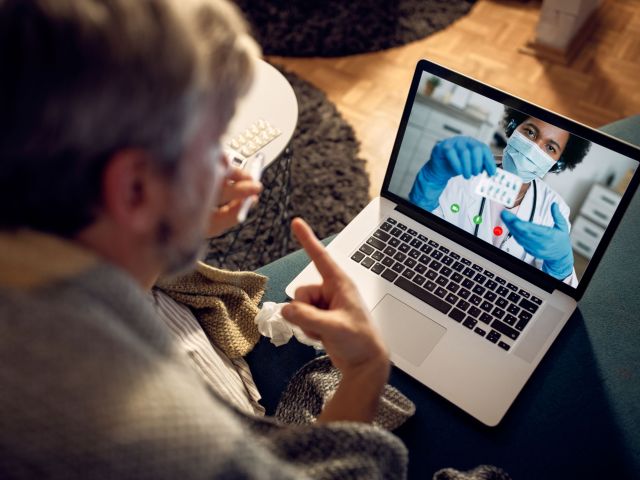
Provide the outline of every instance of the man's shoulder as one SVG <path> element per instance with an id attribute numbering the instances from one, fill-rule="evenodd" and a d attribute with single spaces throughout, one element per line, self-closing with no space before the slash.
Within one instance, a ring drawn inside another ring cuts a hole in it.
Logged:
<path id="1" fill-rule="evenodd" d="M 162 324 L 153 318 L 153 310 L 144 297 L 137 292 L 127 292 L 127 284 L 118 286 L 119 281 L 99 271 L 89 271 L 78 277 L 32 288 L 0 288 L 0 376 L 15 384 L 15 389 L 6 393 L 17 401 L 27 381 L 38 385 L 43 395 L 43 403 L 50 402 L 69 406 L 71 398 L 85 409 L 102 408 L 108 403 L 119 409 L 118 403 L 125 400 L 131 388 L 143 392 L 140 385 L 144 379 L 166 377 L 168 386 L 178 375 L 174 371 L 182 366 L 174 354 Z"/>
<path id="2" fill-rule="evenodd" d="M 131 295 L 125 292 L 126 286 L 120 291 L 113 292 L 113 280 L 100 273 L 88 272 L 76 279 L 70 279 L 34 288 L 0 288 L 0 327 L 5 334 L 0 339 L 0 344 L 4 348 L 13 340 L 22 339 L 21 348 L 27 350 L 42 339 L 59 351 L 59 359 L 75 350 L 64 350 L 63 345 L 91 346 L 93 354 L 99 354 L 101 343 L 119 343 L 136 334 L 135 323 L 127 329 L 127 317 L 136 317 L 134 321 L 139 322 L 141 311 L 146 309 L 144 297 Z M 104 280 L 104 293 L 98 293 L 92 283 L 99 284 Z"/>
<path id="3" fill-rule="evenodd" d="M 89 305 L 82 288 L 56 288 L 57 296 L 44 290 L 28 292 L 0 289 L 0 382 L 3 386 L 0 416 L 4 419 L 0 442 L 13 445 L 16 454 L 35 462 L 70 462 L 70 466 L 83 464 L 83 458 L 123 465 L 122 473 L 127 470 L 126 463 L 146 455 L 150 465 L 178 465 L 180 455 L 194 455 L 205 449 L 219 452 L 219 460 L 234 458 L 234 453 L 224 446 L 236 444 L 245 436 L 243 428 L 223 404 L 210 394 L 196 376 L 170 351 L 162 350 L 154 340 L 145 341 L 142 326 L 127 327 L 127 318 L 123 318 L 122 305 L 111 305 L 95 300 Z M 212 462 L 197 456 L 204 470 L 211 470 Z M 116 447 L 121 444 L 129 446 L 121 451 Z M 156 472 L 155 478 L 165 478 L 160 472 Z"/>
<path id="4" fill-rule="evenodd" d="M 4 377 L 14 377 L 18 383 L 28 378 L 46 388 L 50 387 L 62 395 L 71 394 L 74 389 L 83 390 L 88 393 L 84 400 L 90 403 L 92 392 L 109 388 L 112 384 L 122 386 L 126 383 L 125 372 L 130 376 L 141 375 L 162 361 L 162 351 L 145 341 L 136 329 L 128 327 L 126 314 L 115 305 L 111 308 L 108 303 L 119 301 L 115 298 L 100 299 L 95 297 L 76 284 L 66 283 L 34 289 L 0 288 L 0 368 Z M 55 389 L 55 382 L 65 386 L 64 393 L 61 388 Z M 74 371 L 83 375 L 73 376 Z"/>

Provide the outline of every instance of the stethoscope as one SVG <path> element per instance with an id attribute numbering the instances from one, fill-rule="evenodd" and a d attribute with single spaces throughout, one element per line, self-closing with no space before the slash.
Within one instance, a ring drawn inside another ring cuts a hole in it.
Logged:
<path id="1" fill-rule="evenodd" d="M 535 178 L 532 182 L 533 186 L 533 202 L 529 218 L 529 222 L 533 221 L 537 203 L 537 186 Z M 478 217 L 482 216 L 486 201 L 486 197 L 483 197 L 481 203 L 480 208 L 478 213 Z M 512 236 L 511 232 L 509 232 L 508 236 L 500 243 L 500 249 Z M 475 227 L 474 234 L 477 238 L 480 225 L 478 222 Z"/>

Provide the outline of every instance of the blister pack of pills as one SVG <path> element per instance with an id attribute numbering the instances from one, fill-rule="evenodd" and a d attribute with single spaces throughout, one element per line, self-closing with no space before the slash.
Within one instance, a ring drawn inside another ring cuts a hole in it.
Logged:
<path id="1" fill-rule="evenodd" d="M 496 173 L 492 176 L 488 176 L 486 171 L 482 173 L 480 181 L 476 187 L 475 192 L 477 194 L 502 204 L 510 208 L 514 205 L 523 182 L 519 176 L 506 171 L 501 168 L 497 168 Z"/>
<path id="2" fill-rule="evenodd" d="M 246 158 L 252 155 L 258 151 L 283 133 L 273 126 L 267 121 L 263 119 L 259 119 L 254 123 L 243 131 L 237 134 L 227 142 L 226 147 L 238 153 Z"/>

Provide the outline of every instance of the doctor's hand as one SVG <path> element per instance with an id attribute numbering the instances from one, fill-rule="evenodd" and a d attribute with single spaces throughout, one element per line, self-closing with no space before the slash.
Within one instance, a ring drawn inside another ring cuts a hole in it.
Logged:
<path id="1" fill-rule="evenodd" d="M 543 260 L 542 270 L 556 278 L 562 280 L 572 274 L 574 261 L 569 233 L 569 226 L 567 221 L 561 213 L 557 203 L 553 203 L 551 207 L 551 213 L 554 220 L 554 227 L 547 227 L 522 220 L 507 210 L 502 211 L 501 217 L 514 238 L 526 252 L 538 259 Z"/>
<path id="2" fill-rule="evenodd" d="M 430 159 L 421 169 L 418 173 L 409 196 L 411 201 L 426 210 L 431 211 L 437 207 L 440 195 L 446 186 L 450 178 L 461 175 L 467 180 L 486 171 L 490 176 L 496 173 L 496 166 L 494 158 L 488 146 L 473 138 L 465 136 L 455 136 L 439 142 L 433 148 Z"/>
<path id="3" fill-rule="evenodd" d="M 371 421 L 375 415 L 382 389 L 388 378 L 390 368 L 388 352 L 379 334 L 372 324 L 368 309 L 361 298 L 355 285 L 332 259 L 306 223 L 298 218 L 291 223 L 293 232 L 312 260 L 322 277 L 322 284 L 299 287 L 295 293 L 295 299 L 281 310 L 286 320 L 298 326 L 310 337 L 321 341 L 334 366 L 340 370 L 342 378 L 339 388 L 324 409 L 318 420 L 323 421 L 349 420 L 354 421 Z"/>
<path id="4" fill-rule="evenodd" d="M 258 196 L 262 190 L 262 183 L 254 181 L 249 173 L 244 170 L 236 168 L 231 168 L 224 180 L 220 197 L 219 204 L 211 213 L 209 219 L 209 227 L 207 233 L 208 238 L 219 236 L 227 230 L 238 223 L 238 215 L 245 199 L 252 198 L 254 204 L 258 201 Z"/>

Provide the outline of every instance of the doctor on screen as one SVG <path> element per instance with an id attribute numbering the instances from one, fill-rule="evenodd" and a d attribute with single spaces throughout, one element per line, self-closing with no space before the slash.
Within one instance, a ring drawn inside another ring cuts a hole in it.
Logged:
<path id="1" fill-rule="evenodd" d="M 548 172 L 560 172 L 568 168 L 572 169 L 583 160 L 589 149 L 591 143 L 555 126 L 507 107 L 503 121 L 508 141 L 503 153 L 502 168 L 521 177 L 523 184 L 513 207 L 509 208 L 475 193 L 475 188 L 480 179 L 478 175 L 485 171 L 492 176 L 496 171 L 496 161 L 487 145 L 471 137 L 457 136 L 440 141 L 433 149 L 430 158 L 417 174 L 409 198 L 413 203 L 532 265 L 572 286 L 576 286 L 578 282 L 573 266 L 574 260 L 570 238 L 569 207 L 559 194 L 542 180 Z"/>

